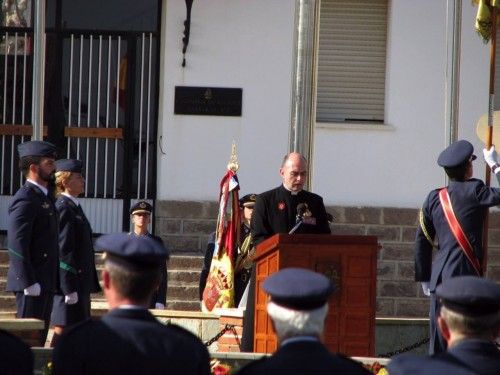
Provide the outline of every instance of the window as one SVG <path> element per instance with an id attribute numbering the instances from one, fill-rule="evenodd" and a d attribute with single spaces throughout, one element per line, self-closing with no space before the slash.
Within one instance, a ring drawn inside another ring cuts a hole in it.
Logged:
<path id="1" fill-rule="evenodd" d="M 317 107 L 316 118 L 317 122 L 384 122 L 385 78 L 387 26 L 388 0 L 321 0 L 320 15 L 317 91 Z"/>

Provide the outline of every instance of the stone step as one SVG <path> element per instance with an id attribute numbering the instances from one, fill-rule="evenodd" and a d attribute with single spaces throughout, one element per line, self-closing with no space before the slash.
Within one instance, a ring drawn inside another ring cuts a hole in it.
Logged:
<path id="1" fill-rule="evenodd" d="M 200 270 L 186 270 L 168 269 L 168 280 L 169 284 L 173 282 L 185 283 L 198 285 L 200 276 Z"/>
<path id="2" fill-rule="evenodd" d="M 170 269 L 177 270 L 175 269 L 190 270 L 201 270 L 203 264 L 204 256 L 198 253 L 188 254 L 182 254 L 182 255 L 173 253 L 171 256 L 168 264 Z M 9 260 L 8 251 L 5 249 L 0 249 L 0 264 L 8 264 Z M 103 264 L 102 253 L 95 253 L 95 261 L 97 268 Z"/>
<path id="3" fill-rule="evenodd" d="M 199 291 L 198 293 L 200 272 L 203 264 L 203 256 L 198 254 L 185 254 L 179 255 L 173 254 L 170 259 L 168 266 L 168 279 L 167 302 L 169 309 L 176 310 L 199 310 Z M 8 251 L 4 249 L 0 251 L 0 312 L 15 310 L 15 300 L 12 292 L 5 292 L 8 267 Z M 103 265 L 102 257 L 100 253 L 96 253 L 96 267 L 100 279 Z M 103 292 L 92 295 L 92 299 L 104 300 Z"/>
<path id="4" fill-rule="evenodd" d="M 0 266 L 0 278 L 3 279 L 7 277 L 8 267 L 8 263 L 1 263 Z"/>
<path id="5" fill-rule="evenodd" d="M 193 311 L 200 311 L 200 303 L 197 298 L 193 300 L 179 299 L 168 298 L 166 308 L 170 310 Z M 15 316 L 16 306 L 14 294 L 10 293 L 9 295 L 0 295 L 0 316 Z M 98 294 L 94 294 L 92 300 L 92 301 L 107 302 L 102 295 Z"/>
<path id="6" fill-rule="evenodd" d="M 200 301 L 193 301 L 173 300 L 174 301 L 167 300 L 167 304 L 166 309 L 170 310 L 185 311 L 201 311 L 200 305 Z"/>
<path id="7" fill-rule="evenodd" d="M 198 301 L 199 297 L 199 289 L 197 284 L 186 284 L 175 282 L 171 282 L 173 283 L 169 283 L 167 293 L 167 300 L 175 300 L 188 301 L 190 302 L 194 301 Z"/>
<path id="8" fill-rule="evenodd" d="M 166 307 L 167 310 L 186 311 L 201 311 L 200 302 L 198 301 L 173 300 L 168 299 Z M 105 298 L 92 298 L 92 302 L 97 302 L 107 307 Z"/>
<path id="9" fill-rule="evenodd" d="M 7 311 L 16 311 L 16 303 L 14 294 L 11 292 L 9 292 L 9 295 L 0 295 L 0 311 L 4 312 Z"/>

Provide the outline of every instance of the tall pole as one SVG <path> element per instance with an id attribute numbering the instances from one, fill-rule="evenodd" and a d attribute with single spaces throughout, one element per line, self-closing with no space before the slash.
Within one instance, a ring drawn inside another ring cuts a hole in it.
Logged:
<path id="1" fill-rule="evenodd" d="M 490 69 L 489 92 L 488 115 L 488 130 L 486 142 L 486 148 L 490 149 L 492 145 L 493 132 L 494 104 L 495 94 L 494 90 L 495 80 L 495 60 L 496 48 L 497 10 L 496 6 L 490 6 L 491 14 L 491 35 L 490 58 Z M 483 231 L 483 257 L 482 268 L 484 274 L 486 272 L 488 251 L 488 235 L 489 213 L 488 208 L 485 213 L 485 217 Z M 491 172 L 489 166 L 486 164 L 486 169 L 485 182 L 487 186 L 490 186 L 491 180 Z"/>
<path id="2" fill-rule="evenodd" d="M 35 22 L 34 35 L 34 53 L 32 99 L 32 125 L 33 127 L 32 140 L 43 140 L 44 98 L 44 88 L 45 66 L 45 0 L 40 1 L 34 1 L 35 7 L 34 24 Z"/>
<path id="3" fill-rule="evenodd" d="M 446 132 L 446 147 L 458 139 L 458 124 L 459 102 L 459 87 L 460 65 L 461 41 L 462 0 L 447 0 L 447 7 L 446 25 L 447 47 L 446 85 L 446 106 L 445 110 Z"/>
<path id="4" fill-rule="evenodd" d="M 312 169 L 313 139 L 315 119 L 314 107 L 315 85 L 314 87 L 315 75 L 315 58 L 316 24 L 318 15 L 319 1 L 315 0 L 296 0 L 295 29 L 295 46 L 294 65 L 292 87 L 291 119 L 289 143 L 289 151 L 299 152 L 307 158 L 309 162 L 309 175 L 308 182 L 312 181 Z M 309 184 L 308 188 L 312 188 Z"/>

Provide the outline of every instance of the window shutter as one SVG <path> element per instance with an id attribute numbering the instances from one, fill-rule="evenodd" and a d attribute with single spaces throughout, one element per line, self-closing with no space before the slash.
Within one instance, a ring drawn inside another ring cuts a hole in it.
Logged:
<path id="1" fill-rule="evenodd" d="M 385 78 L 388 0 L 322 0 L 320 11 L 319 49 L 318 58 L 317 109 L 317 122 L 327 122 L 384 121 Z"/>

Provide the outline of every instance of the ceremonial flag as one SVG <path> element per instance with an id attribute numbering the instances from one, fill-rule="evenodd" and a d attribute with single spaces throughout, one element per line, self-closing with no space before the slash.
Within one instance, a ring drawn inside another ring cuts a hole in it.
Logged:
<path id="1" fill-rule="evenodd" d="M 227 171 L 220 184 L 219 208 L 215 240 L 215 248 L 208 277 L 203 294 L 202 311 L 211 311 L 215 308 L 227 308 L 234 307 L 234 264 L 235 254 L 239 237 L 240 223 L 239 196 L 238 197 L 239 185 L 236 173 L 237 168 L 231 168 L 231 162 Z"/>

